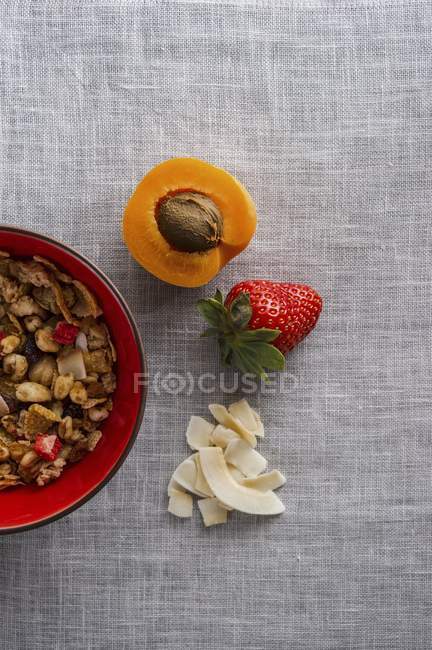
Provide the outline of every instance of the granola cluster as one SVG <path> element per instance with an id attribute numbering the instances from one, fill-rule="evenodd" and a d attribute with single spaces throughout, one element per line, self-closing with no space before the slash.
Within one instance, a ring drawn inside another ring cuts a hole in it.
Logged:
<path id="1" fill-rule="evenodd" d="M 6 252 L 0 251 L 0 490 L 26 483 L 33 483 L 43 486 L 59 477 L 66 464 L 78 461 L 88 452 L 94 450 L 102 435 L 100 426 L 112 409 L 112 395 L 116 387 L 116 377 L 113 369 L 116 361 L 116 353 L 97 301 L 87 287 L 60 270 L 51 262 L 37 255 L 31 259 L 14 259 Z"/>

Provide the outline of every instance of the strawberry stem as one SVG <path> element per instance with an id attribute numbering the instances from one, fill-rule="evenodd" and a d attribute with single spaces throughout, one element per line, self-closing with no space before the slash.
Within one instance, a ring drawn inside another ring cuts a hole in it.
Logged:
<path id="1" fill-rule="evenodd" d="M 269 378 L 265 370 L 283 370 L 285 363 L 284 355 L 271 343 L 281 334 L 278 329 L 261 328 L 256 330 L 248 328 L 252 315 L 252 307 L 249 294 L 243 291 L 239 294 L 229 307 L 225 306 L 221 292 L 217 290 L 213 298 L 198 300 L 197 309 L 210 326 L 200 336 L 217 338 L 223 364 L 239 369 L 243 374 L 251 374 L 262 379 L 267 382 Z"/>

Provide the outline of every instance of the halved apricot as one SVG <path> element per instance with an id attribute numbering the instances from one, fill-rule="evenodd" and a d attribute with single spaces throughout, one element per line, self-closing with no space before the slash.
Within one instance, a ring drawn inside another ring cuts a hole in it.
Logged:
<path id="1" fill-rule="evenodd" d="M 222 169 L 200 160 L 192 158 L 175 158 L 166 161 L 153 168 L 141 181 L 126 206 L 123 223 L 123 234 L 125 242 L 136 261 L 158 278 L 172 284 L 185 287 L 196 287 L 207 283 L 235 256 L 247 246 L 256 229 L 256 213 L 254 204 L 249 194 L 239 181 Z"/>

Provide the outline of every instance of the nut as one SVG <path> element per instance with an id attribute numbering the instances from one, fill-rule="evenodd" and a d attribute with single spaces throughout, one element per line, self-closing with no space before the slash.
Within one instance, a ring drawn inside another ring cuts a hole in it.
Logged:
<path id="1" fill-rule="evenodd" d="M 44 327 L 35 331 L 35 338 L 36 344 L 40 350 L 44 352 L 48 352 L 55 353 L 59 351 L 60 347 L 58 343 L 52 339 L 53 328 L 49 327 Z"/>
<path id="2" fill-rule="evenodd" d="M 28 332 L 33 333 L 35 333 L 37 329 L 41 328 L 43 324 L 42 320 L 39 316 L 35 315 L 31 315 L 24 318 L 24 323 L 26 328 Z"/>
<path id="3" fill-rule="evenodd" d="M 50 401 L 52 397 L 51 392 L 47 387 L 41 384 L 31 381 L 27 381 L 29 382 L 24 382 L 18 385 L 16 391 L 16 397 L 19 401 L 24 402 L 43 402 Z"/>
<path id="4" fill-rule="evenodd" d="M 74 385 L 74 377 L 72 373 L 67 374 L 58 376 L 55 382 L 54 389 L 54 398 L 57 400 L 62 400 L 66 398 L 69 394 L 71 390 Z"/>
<path id="5" fill-rule="evenodd" d="M 10 455 L 9 449 L 6 447 L 2 445 L 0 445 L 0 462 L 3 462 L 9 459 Z"/>
<path id="6" fill-rule="evenodd" d="M 52 382 L 54 373 L 56 370 L 57 365 L 55 360 L 52 356 L 44 355 L 41 359 L 31 366 L 29 373 L 29 377 L 31 381 L 41 384 L 45 386 L 50 387 Z"/>
<path id="7" fill-rule="evenodd" d="M 10 353 L 4 357 L 3 362 L 3 369 L 6 374 L 10 375 L 10 381 L 15 382 L 21 381 L 26 374 L 28 369 L 28 363 L 26 358 L 20 354 Z"/>
<path id="8" fill-rule="evenodd" d="M 19 463 L 22 459 L 26 452 L 29 451 L 30 443 L 29 441 L 21 441 L 12 443 L 9 447 L 10 456 L 14 461 Z"/>
<path id="9" fill-rule="evenodd" d="M 37 454 L 32 450 L 30 450 L 25 453 L 20 462 L 20 468 L 27 468 L 29 467 L 39 458 Z"/>
<path id="10" fill-rule="evenodd" d="M 10 335 L 3 338 L 0 342 L 0 352 L 3 356 L 11 353 L 15 351 L 19 346 L 21 342 L 20 337 L 14 335 Z"/>
<path id="11" fill-rule="evenodd" d="M 88 398 L 87 391 L 84 385 L 79 381 L 75 381 L 71 389 L 70 388 L 69 396 L 72 402 L 76 403 L 81 405 L 86 403 Z"/>

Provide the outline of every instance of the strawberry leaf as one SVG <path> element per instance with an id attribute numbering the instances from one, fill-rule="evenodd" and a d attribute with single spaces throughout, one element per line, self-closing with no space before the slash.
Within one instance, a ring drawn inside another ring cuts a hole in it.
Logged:
<path id="1" fill-rule="evenodd" d="M 224 315 L 220 308 L 225 309 L 218 301 L 211 299 L 205 300 L 199 300 L 197 303 L 197 307 L 200 313 L 210 326 L 215 327 L 221 327 Z"/>
<path id="2" fill-rule="evenodd" d="M 256 330 L 247 329 L 252 315 L 252 308 L 249 294 L 245 292 L 240 293 L 227 309 L 224 304 L 222 293 L 218 289 L 213 298 L 199 300 L 196 306 L 203 317 L 210 326 L 201 335 L 205 337 L 217 337 L 220 350 L 222 363 L 238 368 L 242 373 L 250 373 L 268 382 L 268 376 L 264 369 L 275 370 L 283 370 L 285 361 L 284 356 L 272 343 L 281 334 L 278 329 L 261 328 Z"/>
<path id="3" fill-rule="evenodd" d="M 253 353 L 258 363 L 264 367 L 273 370 L 283 370 L 285 363 L 285 357 L 278 349 L 268 343 L 260 342 L 254 342 L 249 344 L 247 349 Z"/>
<path id="4" fill-rule="evenodd" d="M 241 333 L 242 340 L 246 342 L 259 341 L 270 343 L 276 339 L 280 334 L 280 330 L 274 329 L 261 328 L 256 330 L 247 330 Z"/>

